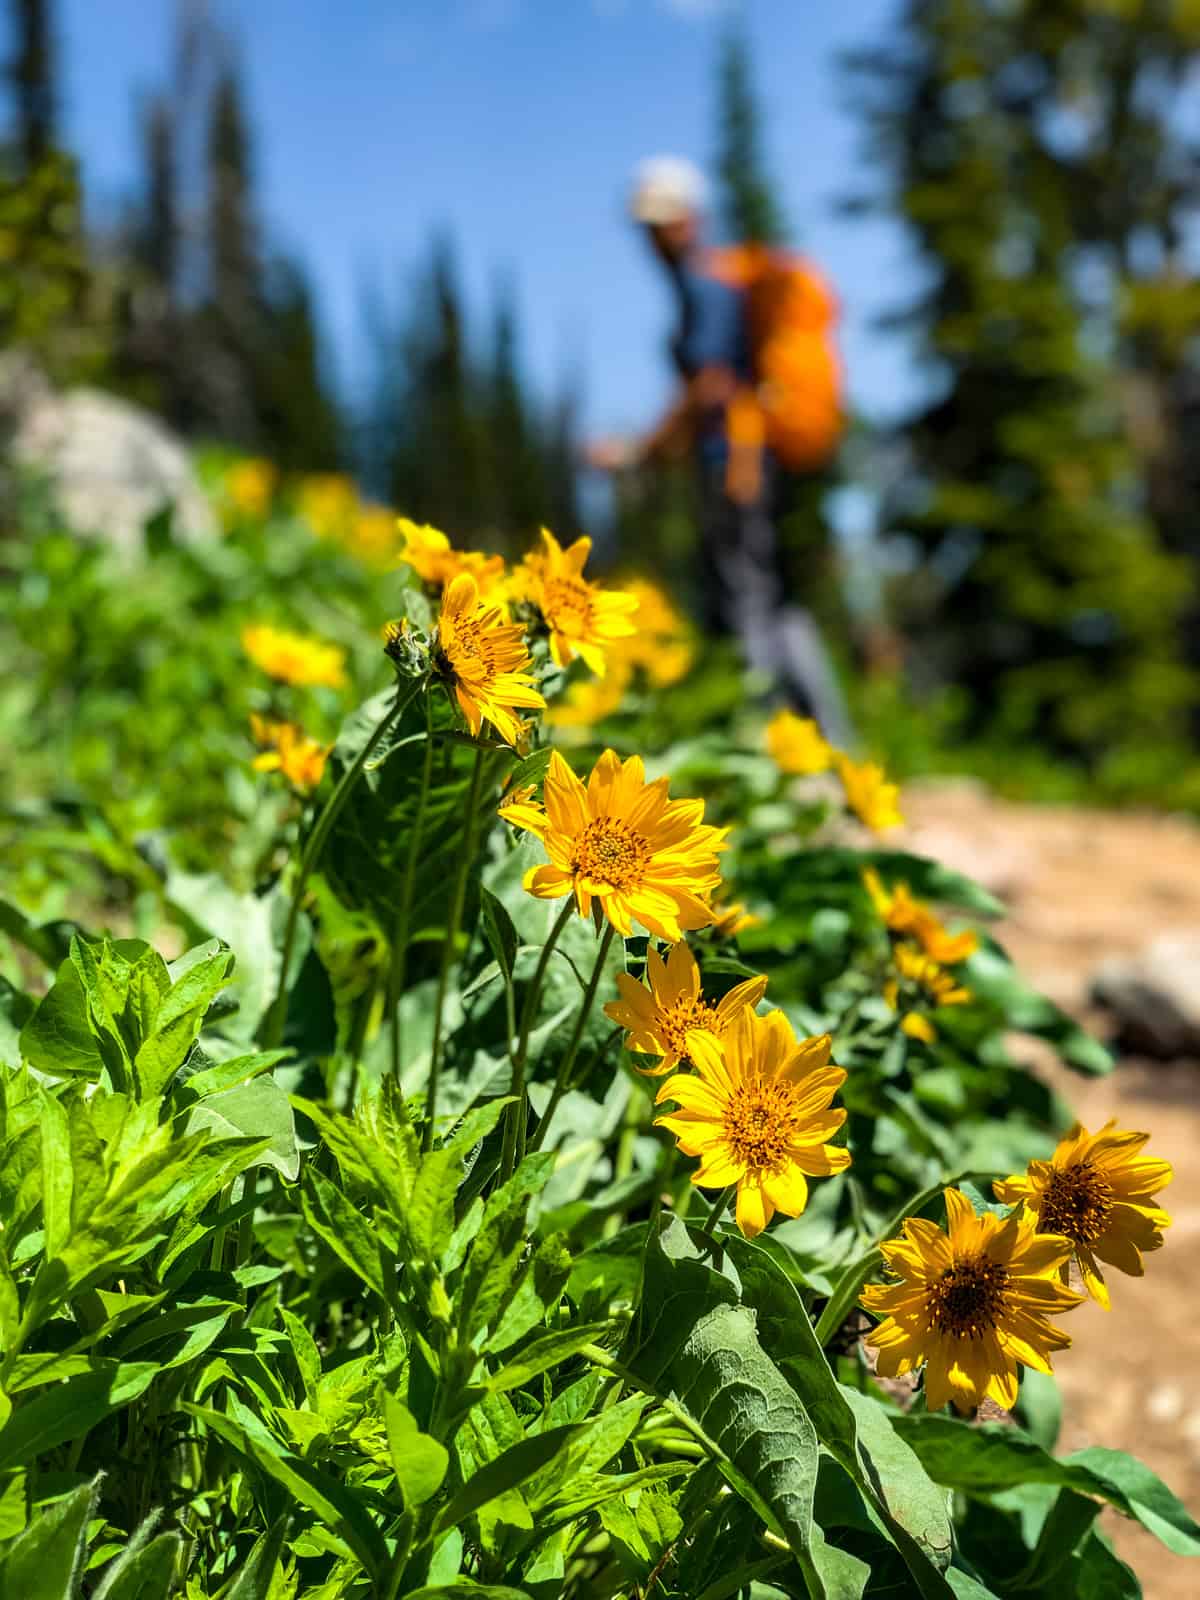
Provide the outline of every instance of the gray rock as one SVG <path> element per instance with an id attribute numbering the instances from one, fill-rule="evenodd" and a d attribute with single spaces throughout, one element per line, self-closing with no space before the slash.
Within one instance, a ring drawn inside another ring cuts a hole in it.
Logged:
<path id="1" fill-rule="evenodd" d="M 0 358 L 0 433 L 10 465 L 45 478 L 55 507 L 67 526 L 81 537 L 105 539 L 126 554 L 135 555 L 143 549 L 145 524 L 166 508 L 173 508 L 173 535 L 185 543 L 217 537 L 217 519 L 195 476 L 187 449 L 157 419 L 137 406 L 99 390 L 80 388 L 58 393 L 23 354 L 11 352 Z"/>
<path id="2" fill-rule="evenodd" d="M 1138 957 L 1108 959 L 1096 970 L 1091 983 L 1091 999 L 1114 1016 L 1117 1026 L 1117 1042 L 1124 1051 L 1164 1060 L 1200 1056 L 1200 931 L 1168 932 L 1156 936 Z"/>

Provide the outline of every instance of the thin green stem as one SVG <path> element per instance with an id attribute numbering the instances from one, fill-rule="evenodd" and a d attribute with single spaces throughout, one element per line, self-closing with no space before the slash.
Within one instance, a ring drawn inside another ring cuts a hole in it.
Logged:
<path id="1" fill-rule="evenodd" d="M 701 1231 L 707 1238 L 715 1244 L 714 1230 L 717 1223 L 724 1213 L 730 1200 L 736 1192 L 738 1184 L 734 1183 L 725 1188 L 714 1202 L 706 1218 Z"/>
<path id="2" fill-rule="evenodd" d="M 522 1157 L 527 1116 L 526 1078 L 525 1073 L 530 1035 L 538 1013 L 546 971 L 558 940 L 575 910 L 574 897 L 567 897 L 542 948 L 534 973 L 523 1002 L 520 1032 L 511 1061 L 511 1093 L 515 1099 L 506 1111 L 500 1178 L 502 1184 L 509 1178 Z"/>
<path id="3" fill-rule="evenodd" d="M 432 1146 L 437 1109 L 445 999 L 450 971 L 454 960 L 468 877 L 473 860 L 479 795 L 486 750 L 481 746 L 476 749 L 467 802 L 467 810 L 462 847 L 455 876 L 445 938 L 443 944 L 435 997 L 429 1075 L 426 1096 L 425 1120 L 422 1132 L 422 1149 L 427 1152 Z"/>
<path id="4" fill-rule="evenodd" d="M 398 691 L 394 702 L 341 778 L 313 826 L 301 853 L 284 934 L 278 985 L 274 998 L 261 1026 L 259 1042 L 264 1050 L 277 1047 L 282 1037 L 286 1020 L 288 980 L 300 912 L 309 876 L 319 859 L 333 826 L 345 805 L 370 757 L 390 727 L 397 721 L 421 687 L 419 680 L 406 691 Z"/>
<path id="5" fill-rule="evenodd" d="M 596 993 L 607 956 L 616 931 L 612 923 L 606 923 L 597 955 L 569 1043 L 560 1062 L 549 1102 L 531 1141 L 531 1148 L 536 1151 L 541 1148 L 555 1111 L 570 1084 L 570 1077 Z"/>
<path id="6" fill-rule="evenodd" d="M 426 728 L 419 796 L 410 838 L 399 905 L 392 933 L 390 962 L 387 991 L 391 1039 L 391 1066 L 396 1082 L 400 1080 L 402 1052 L 402 1023 L 400 1005 L 405 985 L 412 905 L 415 891 L 416 869 L 422 842 L 431 783 L 433 751 L 432 724 L 432 697 L 427 695 L 425 700 Z"/>

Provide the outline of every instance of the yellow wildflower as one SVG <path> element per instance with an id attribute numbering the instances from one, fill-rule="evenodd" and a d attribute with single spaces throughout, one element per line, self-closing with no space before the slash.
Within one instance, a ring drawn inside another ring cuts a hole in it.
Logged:
<path id="1" fill-rule="evenodd" d="M 1050 1374 L 1050 1352 L 1067 1348 L 1072 1340 L 1046 1319 L 1050 1314 L 1070 1310 L 1083 1299 L 1060 1283 L 1060 1275 L 1071 1249 L 1069 1240 L 1055 1234 L 1038 1235 L 1018 1209 L 1006 1219 L 992 1213 L 976 1216 L 968 1198 L 955 1188 L 944 1190 L 947 1229 L 919 1217 L 906 1220 L 901 1236 L 879 1246 L 889 1269 L 901 1281 L 868 1285 L 860 1296 L 863 1307 L 884 1318 L 866 1340 L 878 1350 L 877 1372 L 884 1377 L 900 1376 L 925 1363 L 926 1404 L 935 1411 L 950 1401 L 966 1415 L 987 1397 L 1009 1410 L 1017 1401 L 1017 1362 Z"/>
<path id="2" fill-rule="evenodd" d="M 850 1166 L 850 1152 L 827 1143 L 844 1123 L 846 1111 L 830 1107 L 833 1096 L 845 1079 L 846 1072 L 830 1063 L 830 1037 L 825 1035 L 797 1040 L 789 1020 L 778 1010 L 762 1018 L 745 1005 L 726 1030 L 722 1044 L 705 1032 L 692 1032 L 687 1039 L 688 1052 L 698 1073 L 672 1075 L 661 1086 L 655 1101 L 676 1100 L 679 1109 L 655 1119 L 675 1136 L 683 1153 L 701 1158 L 691 1182 L 712 1189 L 737 1184 L 736 1221 L 744 1236 L 754 1238 L 768 1225 L 776 1209 L 793 1218 L 804 1211 L 808 1196 L 806 1177 L 831 1175 Z"/>
<path id="3" fill-rule="evenodd" d="M 788 710 L 779 710 L 771 720 L 766 731 L 766 749 L 782 771 L 797 775 L 811 775 L 827 771 L 835 760 L 835 752 L 822 735 L 817 723 L 813 719 L 803 718 Z"/>
<path id="4" fill-rule="evenodd" d="M 303 479 L 298 489 L 297 503 L 300 514 L 318 538 L 336 540 L 344 539 L 359 505 L 358 491 L 351 480 L 343 474 L 326 473 L 311 475 Z"/>
<path id="5" fill-rule="evenodd" d="M 263 517 L 270 508 L 278 478 L 277 470 L 269 460 L 256 458 L 246 458 L 233 464 L 224 476 L 223 487 L 229 502 L 236 512 L 247 517 Z"/>
<path id="6" fill-rule="evenodd" d="M 476 580 L 467 572 L 454 577 L 445 592 L 439 620 L 435 660 L 444 679 L 452 688 L 472 734 L 477 735 L 484 719 L 490 722 L 503 741 L 513 746 L 521 740 L 525 726 L 515 712 L 516 708 L 539 709 L 546 704 L 528 671 L 531 663 L 522 626 L 507 623 L 499 610 L 480 601 Z"/>
<path id="7" fill-rule="evenodd" d="M 540 836 L 551 862 L 527 871 L 523 886 L 535 897 L 551 899 L 573 894 L 580 915 L 590 916 L 594 901 L 619 933 L 630 938 L 634 919 L 651 934 L 674 944 L 686 930 L 708 926 L 713 916 L 706 899 L 720 883 L 716 854 L 724 848 L 727 830 L 703 824 L 703 800 L 669 800 L 666 776 L 647 785 L 642 759 L 635 756 L 622 763 L 613 750 L 604 751 L 585 786 L 556 751 L 552 755 L 544 786 L 544 810 L 535 807 L 530 821 L 523 806 L 505 810 L 511 822 Z"/>
<path id="8" fill-rule="evenodd" d="M 591 539 L 582 536 L 564 551 L 552 533 L 542 529 L 542 550 L 526 555 L 513 592 L 528 600 L 538 609 L 550 635 L 550 653 L 556 665 L 566 667 L 577 654 L 596 675 L 603 676 L 606 668 L 606 651 L 614 641 L 634 635 L 635 625 L 631 617 L 638 607 L 635 596 L 617 591 L 606 591 L 582 576 L 591 548 Z"/>
<path id="9" fill-rule="evenodd" d="M 743 931 L 761 924 L 761 918 L 747 911 L 743 903 L 739 902 L 724 904 L 718 899 L 712 906 L 714 916 L 713 931 L 720 939 L 733 939 Z"/>
<path id="10" fill-rule="evenodd" d="M 878 833 L 904 824 L 904 819 L 899 809 L 899 787 L 887 781 L 883 768 L 875 762 L 856 762 L 842 753 L 834 753 L 834 765 L 844 789 L 847 803 L 867 827 Z"/>
<path id="11" fill-rule="evenodd" d="M 694 650 L 687 623 L 661 588 L 647 579 L 634 578 L 623 584 L 623 592 L 633 596 L 637 603 L 636 630 L 623 644 L 615 645 L 610 653 L 610 670 L 614 656 L 630 668 L 641 668 L 655 687 L 664 688 L 676 683 L 688 673 L 694 658 Z"/>
<path id="12" fill-rule="evenodd" d="M 993 1185 L 998 1200 L 1024 1204 L 1039 1233 L 1061 1234 L 1070 1241 L 1088 1294 L 1108 1310 L 1110 1301 L 1099 1260 L 1133 1276 L 1143 1276 L 1142 1253 L 1158 1249 L 1163 1243 L 1162 1230 L 1171 1224 L 1169 1215 L 1152 1203 L 1157 1192 L 1170 1182 L 1174 1174 L 1168 1161 L 1140 1154 L 1149 1134 L 1120 1130 L 1112 1119 L 1095 1135 L 1077 1123 L 1047 1161 L 1033 1161 L 1024 1176 L 1014 1175 Z"/>
<path id="13" fill-rule="evenodd" d="M 887 1004 L 896 1010 L 904 1009 L 900 1027 L 909 1036 L 930 1043 L 937 1037 L 934 1025 L 923 1013 L 902 1003 L 913 990 L 934 1009 L 970 1003 L 973 997 L 969 989 L 959 984 L 958 980 L 914 945 L 902 943 L 894 947 L 893 956 L 897 976 L 886 981 L 883 992 Z"/>
<path id="14" fill-rule="evenodd" d="M 629 685 L 631 672 L 623 660 L 612 664 L 606 676 L 600 679 L 590 678 L 579 680 L 569 685 L 565 697 L 549 708 L 546 717 L 547 723 L 560 728 L 589 728 L 613 714 L 619 709 Z"/>
<path id="15" fill-rule="evenodd" d="M 671 948 L 666 963 L 652 947 L 647 952 L 647 984 L 640 983 L 627 973 L 618 973 L 616 981 L 622 999 L 604 1005 L 604 1013 L 626 1030 L 625 1047 L 632 1052 L 662 1057 L 660 1065 L 639 1070 L 645 1076 L 660 1076 L 670 1072 L 683 1060 L 691 1059 L 686 1039 L 692 1030 L 703 1030 L 721 1041 L 744 1006 L 756 1006 L 765 994 L 767 977 L 750 978 L 736 985 L 715 1004 L 702 998 L 699 969 L 689 947 L 682 941 Z"/>
<path id="16" fill-rule="evenodd" d="M 933 961 L 942 965 L 954 965 L 968 958 L 978 948 L 979 940 L 973 929 L 951 934 L 928 905 L 913 896 L 905 882 L 896 883 L 889 891 L 883 884 L 878 873 L 872 867 L 863 870 L 863 881 L 878 914 L 892 933 L 913 937 Z"/>
<path id="17" fill-rule="evenodd" d="M 243 648 L 255 665 L 276 680 L 298 686 L 324 686 L 341 689 L 346 683 L 345 652 L 339 647 L 311 637 L 265 624 L 251 624 L 243 628 L 241 638 Z"/>
<path id="18" fill-rule="evenodd" d="M 505 598 L 505 562 L 500 555 L 489 556 L 480 551 L 463 551 L 454 547 L 445 533 L 429 525 L 420 525 L 402 516 L 397 523 L 397 530 L 404 543 L 398 559 L 411 567 L 423 581 L 442 590 L 462 573 L 468 573 L 475 579 L 480 599 L 500 607 Z"/>
<path id="19" fill-rule="evenodd" d="M 250 719 L 253 738 L 262 749 L 252 764 L 255 770 L 263 772 L 278 771 L 300 794 L 307 794 L 319 787 L 331 747 L 322 745 L 310 737 L 297 724 L 265 718 L 252 713 Z"/>
<path id="20" fill-rule="evenodd" d="M 382 570 L 391 565 L 396 559 L 399 540 L 396 514 L 386 507 L 375 505 L 360 505 L 345 535 L 346 545 L 355 556 L 369 566 Z"/>

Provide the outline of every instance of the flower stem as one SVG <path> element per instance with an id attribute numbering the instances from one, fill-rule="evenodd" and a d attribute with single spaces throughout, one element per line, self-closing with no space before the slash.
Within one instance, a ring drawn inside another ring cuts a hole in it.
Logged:
<path id="1" fill-rule="evenodd" d="M 569 1086 L 571 1073 L 608 953 L 616 930 L 611 923 L 606 923 L 600 942 L 600 946 L 568 1046 L 560 1062 L 549 1102 L 531 1141 L 531 1148 L 536 1151 L 541 1147 L 558 1104 Z"/>
<path id="2" fill-rule="evenodd" d="M 575 910 L 574 897 L 569 897 L 565 902 L 542 948 L 537 965 L 523 1002 L 520 1033 L 511 1062 L 511 1081 L 510 1094 L 516 1098 L 506 1112 L 500 1179 L 503 1184 L 509 1178 L 522 1157 L 527 1117 L 527 1104 L 525 1072 L 530 1034 L 538 1012 L 546 970 L 558 940 Z"/>
<path id="3" fill-rule="evenodd" d="M 404 991 L 417 862 L 421 846 L 431 783 L 433 749 L 431 696 L 425 698 L 426 732 L 418 802 L 411 833 L 400 900 L 392 933 L 389 973 L 386 992 L 390 1026 L 392 1073 L 398 1084 L 400 1078 L 402 1050 L 402 1027 L 400 1003 Z"/>
<path id="4" fill-rule="evenodd" d="M 390 727 L 402 714 L 421 687 L 418 681 L 407 692 L 399 691 L 394 702 L 344 773 L 316 821 L 302 850 L 284 933 L 277 990 L 260 1028 L 259 1044 L 264 1050 L 277 1047 L 283 1034 L 287 1009 L 287 987 L 299 916 L 309 876 L 319 858 L 335 822 L 343 809 L 369 758 Z"/>
<path id="5" fill-rule="evenodd" d="M 724 1189 L 713 1204 L 702 1227 L 702 1232 L 715 1246 L 714 1228 L 724 1213 L 730 1200 L 736 1192 L 738 1184 L 734 1183 Z"/>
<path id="6" fill-rule="evenodd" d="M 445 938 L 443 944 L 435 998 L 429 1074 L 426 1096 L 425 1120 L 422 1132 L 422 1151 L 431 1150 L 437 1109 L 445 999 L 450 971 L 454 958 L 469 872 L 473 860 L 479 795 L 485 754 L 484 747 L 478 746 L 476 751 L 466 806 L 466 817 L 462 847 L 454 882 Z"/>

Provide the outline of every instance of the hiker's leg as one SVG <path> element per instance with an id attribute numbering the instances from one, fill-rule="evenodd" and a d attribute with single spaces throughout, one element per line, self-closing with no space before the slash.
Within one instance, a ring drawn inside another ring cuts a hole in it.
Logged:
<path id="1" fill-rule="evenodd" d="M 773 637 L 780 682 L 797 708 L 813 716 L 830 742 L 843 748 L 852 748 L 856 741 L 854 731 L 837 676 L 815 620 L 808 610 L 787 605 L 776 614 Z"/>

